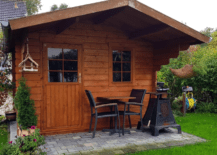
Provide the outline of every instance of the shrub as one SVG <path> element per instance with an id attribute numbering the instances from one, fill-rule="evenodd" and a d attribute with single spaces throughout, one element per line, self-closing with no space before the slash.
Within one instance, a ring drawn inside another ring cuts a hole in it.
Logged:
<path id="1" fill-rule="evenodd" d="M 183 103 L 182 98 L 184 97 L 180 96 L 177 98 L 176 97 L 172 103 L 171 107 L 174 115 L 182 116 L 184 114 L 181 113 L 182 101 Z"/>
<path id="2" fill-rule="evenodd" d="M 198 102 L 196 109 L 197 107 L 197 112 L 202 113 L 217 113 L 217 105 L 211 102 L 211 103 L 204 102 L 200 102 L 199 104 Z"/>
<path id="3" fill-rule="evenodd" d="M 5 69 L 7 70 L 3 71 L 0 71 L 0 107 L 4 105 L 4 103 L 6 100 L 8 96 L 8 92 L 12 91 L 15 87 L 15 84 L 7 77 L 11 74 L 10 70 Z"/>
<path id="4" fill-rule="evenodd" d="M 45 142 L 44 137 L 40 135 L 39 130 L 40 129 L 36 129 L 34 134 L 32 135 L 20 137 L 19 136 L 16 140 L 16 144 L 12 144 L 12 142 L 10 142 L 4 146 L 0 153 L 0 155 L 17 155 L 34 154 L 47 154 L 38 149 L 38 146 L 45 144 Z"/>
<path id="5" fill-rule="evenodd" d="M 22 129 L 26 130 L 28 128 L 32 126 L 36 126 L 37 124 L 37 117 L 35 114 L 36 110 L 35 107 L 34 100 L 30 99 L 30 89 L 26 84 L 26 79 L 22 77 L 19 81 L 19 86 L 17 91 L 15 97 L 14 101 L 16 109 L 18 110 L 18 115 L 17 120 L 18 124 L 22 126 Z"/>
<path id="6" fill-rule="evenodd" d="M 182 93 L 182 86 L 192 86 L 194 90 L 193 92 L 194 94 L 194 98 L 198 100 L 198 102 L 203 101 L 208 102 L 212 102 L 217 103 L 217 88 L 217 82 L 215 78 L 217 75 L 217 60 L 216 62 L 217 56 L 217 32 L 213 32 L 215 33 L 212 33 L 212 40 L 210 43 L 203 46 L 198 46 L 197 50 L 193 52 L 188 52 L 186 51 L 180 52 L 179 56 L 175 59 L 170 59 L 170 63 L 167 65 L 162 66 L 161 70 L 157 73 L 159 83 L 160 82 L 165 82 L 167 83 L 170 90 L 169 92 L 173 94 L 172 100 L 174 100 L 174 97 L 180 96 Z M 182 79 L 175 76 L 171 73 L 170 68 L 177 69 L 181 68 L 187 64 L 191 64 L 194 66 L 193 69 L 196 74 L 197 72 L 197 76 L 187 79 Z M 202 94 L 206 94 L 205 96 Z"/>
<path id="7" fill-rule="evenodd" d="M 4 120 L 5 118 L 5 116 L 0 116 L 0 122 Z"/>
<path id="8" fill-rule="evenodd" d="M 23 153 L 19 150 L 19 146 L 18 146 L 15 144 L 8 144 L 4 145 L 4 146 L 1 151 L 0 154 L 1 155 L 23 155 Z"/>

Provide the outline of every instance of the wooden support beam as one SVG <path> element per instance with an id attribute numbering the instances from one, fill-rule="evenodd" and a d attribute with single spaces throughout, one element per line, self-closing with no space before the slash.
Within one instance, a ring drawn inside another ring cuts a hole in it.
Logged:
<path id="1" fill-rule="evenodd" d="M 80 19 L 77 17 L 76 18 L 66 19 L 59 22 L 56 27 L 56 33 L 57 35 L 61 33 L 72 25 Z"/>
<path id="2" fill-rule="evenodd" d="M 170 28 L 170 26 L 163 24 L 159 24 L 161 25 L 157 25 L 149 27 L 143 30 L 137 31 L 130 34 L 129 39 L 137 39 L 143 37 L 147 35 L 149 35 L 160 32 L 160 31 L 164 31 L 166 29 Z"/>
<path id="3" fill-rule="evenodd" d="M 100 24 L 104 22 L 108 19 L 124 11 L 125 9 L 125 7 L 121 7 L 123 8 L 114 9 L 106 11 L 103 12 L 94 18 L 92 19 L 95 25 L 96 24 Z"/>

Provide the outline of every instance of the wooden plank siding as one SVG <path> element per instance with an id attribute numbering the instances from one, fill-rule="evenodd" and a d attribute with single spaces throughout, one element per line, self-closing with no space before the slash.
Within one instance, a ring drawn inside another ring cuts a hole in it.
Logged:
<path id="1" fill-rule="evenodd" d="M 33 59 L 38 63 L 40 67 L 38 72 L 20 72 L 21 68 L 19 67 L 18 66 L 21 61 L 22 56 L 21 55 L 21 47 L 22 43 L 19 41 L 16 42 L 15 55 L 15 64 L 14 62 L 15 72 L 14 81 L 16 84 L 16 90 L 19 85 L 18 81 L 22 76 L 26 78 L 27 82 L 26 83 L 30 88 L 31 86 L 31 97 L 29 97 L 35 101 L 36 113 L 37 117 L 38 115 L 38 122 L 37 127 L 40 128 L 41 128 L 41 104 L 43 104 L 43 90 L 41 68 L 41 61 L 42 57 L 41 53 L 42 45 L 38 39 L 30 35 L 29 40 L 29 51 Z M 23 56 L 25 59 L 26 52 L 26 48 Z"/>
<path id="2" fill-rule="evenodd" d="M 58 35 L 46 30 L 29 33 L 29 51 L 34 60 L 39 63 L 39 72 L 19 72 L 20 68 L 17 66 L 21 61 L 21 48 L 20 44 L 17 44 L 15 56 L 15 75 L 16 87 L 18 87 L 18 79 L 23 75 L 27 80 L 27 85 L 31 87 L 31 98 L 35 100 L 35 104 L 37 112 L 35 113 L 39 116 L 38 125 L 42 134 L 50 134 L 85 131 L 89 130 L 90 116 L 90 106 L 85 93 L 84 90 L 90 90 L 95 98 L 105 96 L 129 96 L 132 89 L 147 89 L 147 91 L 152 91 L 153 87 L 154 55 L 152 45 L 148 43 L 130 40 L 128 38 L 123 32 L 112 27 L 97 25 L 78 23 L 76 23 Z M 70 104 L 72 93 L 74 88 L 66 85 L 57 85 L 58 89 L 51 86 L 45 89 L 43 80 L 46 80 L 43 72 L 47 66 L 44 56 L 45 54 L 42 45 L 49 43 L 60 45 L 70 45 L 68 44 L 82 45 L 83 54 L 82 57 L 82 77 L 81 96 L 82 100 L 75 104 Z M 118 85 L 111 85 L 109 82 L 109 62 L 112 61 L 108 58 L 111 53 L 110 48 L 110 43 L 118 47 L 124 47 L 133 49 L 133 53 L 134 58 L 132 62 L 134 64 L 133 73 L 133 82 L 130 86 L 127 83 Z M 109 127 L 109 119 L 99 119 L 97 129 L 101 130 L 102 128 Z M 64 103 L 68 108 L 68 110 L 51 107 L 51 103 L 58 105 L 60 99 L 64 99 Z M 143 114 L 144 116 L 148 103 L 149 95 L 146 95 L 144 101 Z M 77 117 L 69 117 L 68 119 L 67 114 L 71 112 L 76 113 L 80 106 L 83 112 L 73 115 Z M 82 120 L 79 128 L 71 128 L 71 127 L 75 121 L 80 119 Z M 131 116 L 133 126 L 137 125 L 139 118 L 138 116 Z M 54 120 L 56 119 L 62 120 L 60 121 L 58 132 L 55 128 Z M 132 107 L 132 110 L 136 110 L 139 111 L 138 107 Z M 58 91 L 62 91 L 66 93 L 58 93 Z M 126 126 L 128 122 L 126 118 Z M 121 110 L 124 107 L 120 107 Z"/>

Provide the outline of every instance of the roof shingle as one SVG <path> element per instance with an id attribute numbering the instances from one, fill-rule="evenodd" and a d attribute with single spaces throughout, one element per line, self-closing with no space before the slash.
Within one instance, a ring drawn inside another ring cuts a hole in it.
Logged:
<path id="1" fill-rule="evenodd" d="M 27 15 L 26 3 L 21 1 L 10 1 L 0 0 L 0 22 L 4 21 L 8 21 L 9 19 L 13 19 L 25 16 Z M 16 9 L 15 6 L 15 2 L 16 2 L 18 7 Z"/>

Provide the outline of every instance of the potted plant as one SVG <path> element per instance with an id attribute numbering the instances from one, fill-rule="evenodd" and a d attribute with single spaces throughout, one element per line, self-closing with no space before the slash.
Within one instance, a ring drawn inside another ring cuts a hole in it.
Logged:
<path id="1" fill-rule="evenodd" d="M 12 103 L 13 108 L 11 109 L 10 110 L 8 102 L 5 106 L 5 110 L 6 108 L 5 112 L 5 116 L 7 121 L 15 121 L 16 119 L 16 112 Z"/>
<path id="2" fill-rule="evenodd" d="M 31 134 L 32 130 L 30 132 L 30 129 L 35 129 L 35 127 L 37 124 L 37 117 L 35 114 L 36 110 L 35 107 L 34 100 L 30 99 L 30 86 L 29 88 L 26 84 L 26 79 L 22 77 L 19 81 L 19 86 L 16 93 L 14 100 L 15 106 L 17 110 L 18 116 L 17 115 L 17 120 L 19 128 L 19 134 L 22 135 L 25 131 L 25 135 L 27 135 Z"/>

